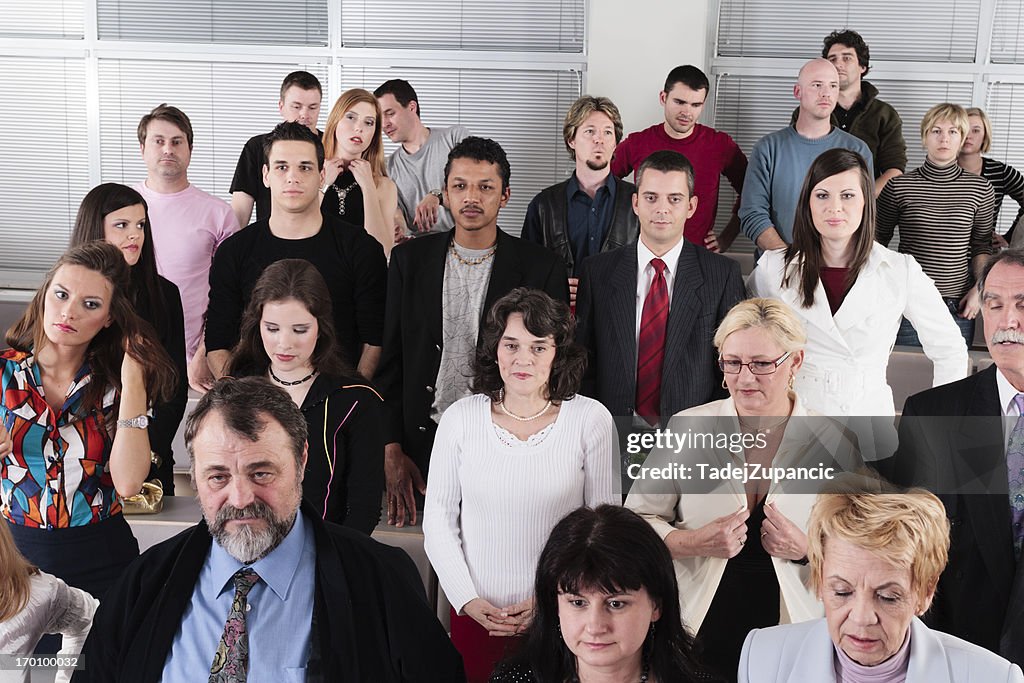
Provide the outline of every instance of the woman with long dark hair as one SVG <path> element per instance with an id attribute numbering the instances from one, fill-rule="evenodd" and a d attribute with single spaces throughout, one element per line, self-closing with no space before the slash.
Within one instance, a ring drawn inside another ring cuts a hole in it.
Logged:
<path id="1" fill-rule="evenodd" d="M 150 326 L 135 313 L 130 296 L 129 267 L 117 247 L 96 240 L 71 249 L 59 259 L 21 317 L 7 333 L 8 350 L 0 354 L 0 414 L 3 424 L 0 430 L 0 509 L 21 552 L 32 564 L 101 599 L 104 592 L 139 551 L 137 544 L 121 512 L 121 497 L 138 494 L 151 466 L 147 413 L 152 403 L 166 400 L 175 390 L 175 370 Z"/>
<path id="2" fill-rule="evenodd" d="M 168 401 L 153 405 L 153 420 L 149 427 L 152 465 L 148 479 L 159 478 L 165 495 L 174 495 L 172 441 L 183 417 L 187 401 L 187 387 L 184 320 L 180 293 L 174 284 L 158 274 L 147 204 L 141 194 L 127 186 L 114 183 L 104 183 L 93 188 L 85 197 L 80 205 L 70 243 L 74 247 L 95 240 L 103 240 L 118 247 L 130 269 L 130 283 L 127 294 L 136 313 L 155 329 L 161 345 L 173 362 L 177 373 L 174 392 Z"/>
<path id="3" fill-rule="evenodd" d="M 676 577 L 668 548 L 649 524 L 628 509 L 604 504 L 594 509 L 583 507 L 568 514 L 552 530 L 538 562 L 534 591 L 534 614 L 522 652 L 494 673 L 491 683 L 586 683 L 592 680 L 640 681 L 650 683 L 683 683 L 702 679 L 700 667 L 694 658 L 693 643 L 681 620 Z"/>
<path id="4" fill-rule="evenodd" d="M 318 270 L 304 259 L 285 259 L 269 265 L 258 279 L 242 322 L 240 337 L 225 372 L 234 376 L 263 375 L 286 391 L 303 412 L 309 429 L 307 468 L 303 482 L 303 496 L 323 518 L 371 534 L 379 519 L 384 482 L 383 467 L 384 439 L 382 421 L 382 399 L 370 385 L 343 360 L 337 347 L 329 290 Z"/>
<path id="5" fill-rule="evenodd" d="M 918 331 L 926 355 L 934 362 L 934 386 L 966 377 L 968 369 L 967 347 L 933 283 L 910 254 L 898 254 L 875 242 L 875 203 L 872 180 L 864 159 L 846 149 L 831 149 L 820 155 L 811 165 L 802 188 L 793 227 L 793 243 L 783 250 L 765 252 L 747 284 L 753 295 L 780 299 L 791 306 L 807 333 L 805 362 L 795 378 L 795 387 L 807 407 L 825 415 L 894 415 L 895 407 L 886 374 L 891 349 L 904 315 Z"/>

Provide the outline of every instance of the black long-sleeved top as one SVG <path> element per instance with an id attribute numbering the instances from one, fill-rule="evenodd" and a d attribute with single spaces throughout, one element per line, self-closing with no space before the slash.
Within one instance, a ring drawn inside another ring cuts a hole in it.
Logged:
<path id="1" fill-rule="evenodd" d="M 1004 236 L 1007 242 L 1011 241 L 1015 230 L 1024 215 L 1024 176 L 1013 167 L 997 160 L 983 157 L 981 176 L 986 179 L 992 184 L 994 191 L 994 203 L 993 224 L 997 222 L 1000 209 L 1004 197 L 1008 196 L 1018 203 L 1018 210 L 1010 228 Z"/>
<path id="2" fill-rule="evenodd" d="M 303 486 L 303 496 L 325 519 L 370 534 L 379 522 L 384 484 L 384 409 L 382 397 L 364 380 L 320 375 L 314 381 L 301 407 L 308 429 L 308 458 Z"/>

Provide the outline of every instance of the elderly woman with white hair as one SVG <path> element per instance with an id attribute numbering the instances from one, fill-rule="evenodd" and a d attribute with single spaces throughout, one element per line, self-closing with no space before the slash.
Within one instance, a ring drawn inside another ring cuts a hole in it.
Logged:
<path id="1" fill-rule="evenodd" d="M 667 428 L 675 434 L 708 433 L 742 439 L 742 447 L 716 448 L 654 449 L 642 466 L 631 465 L 626 473 L 635 480 L 625 505 L 645 518 L 664 540 L 674 560 L 684 623 L 695 632 L 703 661 L 716 675 L 734 681 L 742 643 L 749 629 L 817 618 L 822 614 L 820 605 L 805 585 L 808 577 L 806 523 L 817 491 L 813 486 L 795 487 L 782 479 L 711 476 L 710 471 L 751 471 L 751 467 L 781 468 L 818 463 L 824 468 L 851 470 L 862 466 L 853 438 L 839 423 L 808 410 L 793 390 L 794 378 L 803 361 L 806 337 L 798 316 L 785 303 L 774 299 L 754 298 L 738 303 L 724 317 L 714 337 L 729 398 L 682 411 L 671 419 Z M 669 482 L 647 476 L 656 472 L 682 472 Z"/>
<path id="2" fill-rule="evenodd" d="M 822 493 L 814 507 L 808 528 L 808 551 L 811 585 L 824 604 L 825 618 L 750 632 L 743 646 L 738 681 L 749 683 L 788 681 L 914 683 L 992 683 L 998 681 L 1023 682 L 1024 676 L 1018 666 L 989 651 L 945 633 L 931 630 L 918 618 L 928 610 L 948 557 L 949 525 L 942 503 L 932 494 L 919 489 L 903 493 Z"/>

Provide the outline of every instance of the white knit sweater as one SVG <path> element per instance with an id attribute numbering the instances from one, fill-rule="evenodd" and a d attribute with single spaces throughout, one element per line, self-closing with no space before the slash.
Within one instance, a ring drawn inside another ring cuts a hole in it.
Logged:
<path id="1" fill-rule="evenodd" d="M 618 471 L 615 428 L 610 413 L 597 401 L 581 396 L 563 402 L 551 431 L 538 445 L 507 446 L 496 435 L 490 412 L 490 400 L 481 394 L 458 400 L 443 415 L 435 437 L 431 458 L 423 525 L 425 549 L 449 601 L 460 613 L 464 605 L 478 596 L 498 607 L 510 606 L 531 596 L 537 561 L 552 527 L 567 514 L 582 505 L 621 504 L 621 498 L 615 493 Z"/>

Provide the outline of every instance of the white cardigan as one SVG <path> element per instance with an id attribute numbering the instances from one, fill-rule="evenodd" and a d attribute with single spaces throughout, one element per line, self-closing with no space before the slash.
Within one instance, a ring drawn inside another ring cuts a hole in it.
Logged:
<path id="1" fill-rule="evenodd" d="M 738 683 L 835 683 L 834 646 L 824 618 L 815 621 L 753 630 L 749 633 L 743 646 L 738 674 Z M 1018 666 L 987 650 L 956 637 L 929 628 L 916 616 L 911 623 L 910 653 L 906 683 L 1024 683 L 1024 676 Z"/>
<path id="2" fill-rule="evenodd" d="M 967 377 L 969 367 L 967 348 L 959 330 L 933 283 L 912 256 L 895 252 L 875 243 L 865 265 L 836 314 L 832 315 L 823 285 L 819 279 L 811 308 L 803 308 L 795 274 L 787 288 L 782 287 L 784 272 L 784 250 L 765 251 L 747 282 L 750 295 L 780 299 L 790 305 L 803 324 L 807 335 L 804 364 L 797 376 L 795 388 L 809 408 L 827 415 L 883 416 L 896 414 L 892 394 L 886 379 L 886 370 L 902 317 L 909 319 L 917 331 L 925 353 L 934 363 L 933 387 Z"/>
<path id="3" fill-rule="evenodd" d="M 552 528 L 566 515 L 582 505 L 619 504 L 621 497 L 615 493 L 618 471 L 616 432 L 611 414 L 598 401 L 579 395 L 564 402 L 551 430 L 539 444 L 510 447 L 497 438 L 490 412 L 490 399 L 479 394 L 458 400 L 443 414 L 433 444 L 423 520 L 424 547 L 448 600 L 459 613 L 467 602 L 480 596 L 499 608 L 509 606 L 532 596 L 537 561 Z"/>
<path id="4" fill-rule="evenodd" d="M 720 517 L 746 507 L 747 501 L 743 483 L 736 480 L 708 482 L 707 493 L 680 492 L 680 486 L 657 483 L 639 479 L 634 482 L 625 505 L 645 518 L 663 539 L 675 530 L 695 530 Z M 862 464 L 849 433 L 839 423 L 810 411 L 796 397 L 791 419 L 772 465 L 785 466 L 798 463 L 811 449 L 825 447 L 848 472 L 857 471 Z M 699 631 L 723 576 L 728 559 L 715 557 L 687 557 L 674 559 L 683 622 L 694 634 Z M 820 617 L 823 613 L 822 605 L 806 585 L 810 567 L 772 556 L 772 561 L 780 587 L 780 615 L 782 623 L 797 622 Z M 715 418 L 705 423 L 713 426 L 718 419 L 734 425 L 737 413 L 731 397 L 676 413 L 667 428 L 679 435 L 701 423 L 692 418 Z M 817 496 L 813 493 L 780 493 L 780 483 L 772 482 L 765 503 L 774 503 L 778 510 L 805 532 L 811 509 Z M 709 459 L 706 453 L 690 454 L 655 450 L 649 455 L 645 464 L 657 467 L 670 463 L 705 462 Z M 682 485 L 687 491 L 693 491 L 693 481 Z M 756 535 L 747 542 L 759 542 Z"/>

